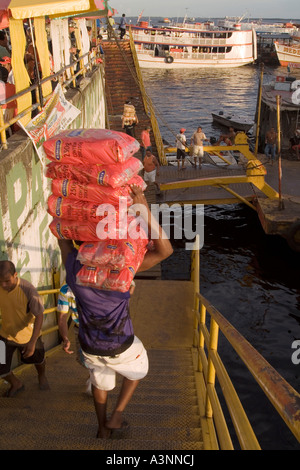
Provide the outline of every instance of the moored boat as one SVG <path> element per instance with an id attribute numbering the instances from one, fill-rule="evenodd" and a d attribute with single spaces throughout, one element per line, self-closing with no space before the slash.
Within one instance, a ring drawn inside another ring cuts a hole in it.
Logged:
<path id="1" fill-rule="evenodd" d="M 293 66 L 299 68 L 300 68 L 300 43 L 294 42 L 290 44 L 283 44 L 279 42 L 275 42 L 275 48 L 280 65 L 285 66 Z"/>
<path id="2" fill-rule="evenodd" d="M 241 16 L 243 17 L 238 18 L 230 17 L 226 17 L 223 19 L 218 21 L 218 25 L 228 29 L 232 29 L 235 25 L 239 25 L 240 29 L 244 30 L 253 29 L 257 32 L 275 34 L 275 33 L 282 34 L 286 33 L 291 35 L 299 31 L 299 26 L 289 22 L 281 23 L 265 23 L 261 20 L 244 21 L 245 15 Z"/>
<path id="3" fill-rule="evenodd" d="M 239 116 L 232 114 L 228 115 L 223 113 L 225 112 L 221 111 L 217 114 L 218 113 L 212 113 L 213 121 L 221 125 L 230 128 L 228 127 L 233 127 L 235 130 L 247 132 L 253 127 L 254 123 L 254 121 L 250 121 L 250 120 L 241 116 Z"/>
<path id="4" fill-rule="evenodd" d="M 140 66 L 144 68 L 168 68 L 166 69 L 183 68 L 216 67 L 216 68 L 237 67 L 255 62 L 256 56 L 256 34 L 251 30 L 245 31 L 241 31 L 237 29 L 227 30 L 217 28 L 210 22 L 203 24 L 198 23 L 177 25 L 165 27 L 158 27 L 146 25 L 144 21 L 142 25 L 130 26 L 138 57 Z"/>

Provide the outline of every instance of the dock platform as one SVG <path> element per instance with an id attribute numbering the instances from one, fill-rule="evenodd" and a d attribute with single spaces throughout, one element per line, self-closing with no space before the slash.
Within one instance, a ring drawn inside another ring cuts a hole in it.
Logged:
<path id="1" fill-rule="evenodd" d="M 246 202 L 257 211 L 259 219 L 266 234 L 271 235 L 278 235 L 286 239 L 290 247 L 295 251 L 300 251 L 300 162 L 282 159 L 282 167 L 281 198 L 270 198 L 251 183 L 232 183 L 225 185 L 227 179 L 232 182 L 234 178 L 241 178 L 246 177 L 246 169 L 244 165 L 235 165 L 223 168 L 204 163 L 201 169 L 190 166 L 183 170 L 173 166 L 160 166 L 159 175 L 156 180 L 161 186 L 162 190 L 154 196 L 154 189 L 146 191 L 148 203 L 166 204 L 192 204 L 219 205 Z M 264 156 L 259 154 L 258 158 L 266 169 L 265 182 L 276 191 L 279 192 L 279 174 L 278 163 L 264 163 Z M 199 186 L 193 187 L 180 187 L 179 183 L 175 189 L 165 189 L 169 183 L 191 182 L 199 179 Z"/>
<path id="2" fill-rule="evenodd" d="M 219 187 L 217 182 L 218 178 L 227 177 L 246 176 L 245 170 L 241 165 L 236 165 L 231 168 L 222 168 L 208 164 L 203 164 L 201 169 L 193 167 L 187 167 L 185 170 L 179 169 L 175 166 L 162 166 L 159 170 L 159 177 L 157 177 L 157 182 L 162 185 L 166 183 L 196 180 L 200 180 L 204 183 L 206 181 L 205 185 L 196 187 L 172 189 L 168 190 L 162 190 L 159 197 L 157 198 L 157 202 L 170 204 L 174 203 L 199 204 L 229 204 L 237 202 L 236 197 L 221 187 Z M 250 184 L 231 184 L 232 190 L 240 195 L 244 198 L 251 201 L 255 196 L 252 185 Z"/>
<path id="3" fill-rule="evenodd" d="M 256 205 L 259 218 L 265 233 L 269 235 L 278 235 L 283 237 L 294 251 L 300 252 L 300 165 L 300 161 L 282 159 L 282 196 L 281 200 L 275 199 L 269 199 L 257 194 Z M 266 180 L 272 187 L 278 191 L 279 183 L 279 178 L 278 161 L 273 164 L 266 164 L 267 173 Z"/>

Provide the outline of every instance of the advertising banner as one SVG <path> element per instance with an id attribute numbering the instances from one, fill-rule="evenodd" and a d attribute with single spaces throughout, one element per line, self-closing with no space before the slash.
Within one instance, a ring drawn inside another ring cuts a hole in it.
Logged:
<path id="1" fill-rule="evenodd" d="M 21 126 L 31 139 L 43 165 L 46 157 L 43 147 L 43 143 L 55 134 L 56 134 L 63 130 L 68 128 L 71 123 L 77 118 L 81 111 L 65 99 L 64 93 L 60 84 L 57 85 L 52 95 L 43 108 L 41 112 L 32 119 L 26 126 L 26 128 L 19 122 L 17 123 Z"/>

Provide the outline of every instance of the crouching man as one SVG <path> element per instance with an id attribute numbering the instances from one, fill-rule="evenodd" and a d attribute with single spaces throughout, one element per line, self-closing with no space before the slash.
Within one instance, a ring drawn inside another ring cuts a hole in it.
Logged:
<path id="1" fill-rule="evenodd" d="M 44 308 L 42 300 L 34 286 L 24 279 L 18 277 L 14 264 L 10 261 L 0 261 L 0 306 L 2 321 L 0 332 L 0 340 L 4 342 L 5 346 L 6 358 L 5 364 L 0 364 L 0 377 L 7 381 L 11 385 L 5 395 L 7 397 L 13 397 L 19 392 L 24 390 L 24 385 L 14 374 L 11 370 L 11 366 L 13 355 L 16 349 L 20 350 L 21 357 L 21 361 L 26 364 L 34 364 L 36 368 L 38 375 L 39 386 L 42 391 L 50 388 L 45 373 L 45 359 L 43 342 L 40 337 L 43 320 L 43 316 Z"/>

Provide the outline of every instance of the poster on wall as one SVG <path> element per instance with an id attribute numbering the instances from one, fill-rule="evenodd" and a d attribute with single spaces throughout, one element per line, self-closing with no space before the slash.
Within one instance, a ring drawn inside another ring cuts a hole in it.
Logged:
<path id="1" fill-rule="evenodd" d="M 81 111 L 69 102 L 65 97 L 61 85 L 58 83 L 52 95 L 39 114 L 34 117 L 25 127 L 19 122 L 18 123 L 25 131 L 32 141 L 42 164 L 44 165 L 46 161 L 46 155 L 43 148 L 43 142 L 47 140 L 54 135 L 63 130 L 68 128 L 71 123 L 77 118 Z"/>

